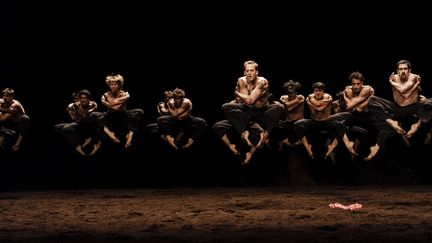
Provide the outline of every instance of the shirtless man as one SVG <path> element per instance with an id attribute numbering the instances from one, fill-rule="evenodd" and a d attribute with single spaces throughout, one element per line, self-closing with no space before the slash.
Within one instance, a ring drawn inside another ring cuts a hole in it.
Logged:
<path id="1" fill-rule="evenodd" d="M 205 130 L 207 125 L 205 120 L 201 118 L 192 116 L 191 114 L 192 110 L 192 104 L 191 100 L 185 97 L 185 92 L 181 89 L 177 88 L 172 91 L 172 97 L 168 103 L 168 109 L 169 115 L 160 116 L 157 121 L 159 128 L 161 132 L 165 137 L 167 142 L 174 150 L 178 150 L 176 142 L 174 138 L 179 132 L 184 132 L 188 137 L 186 144 L 181 148 L 185 149 L 189 148 L 195 141 Z"/>
<path id="2" fill-rule="evenodd" d="M 159 102 L 157 106 L 157 110 L 159 115 L 161 116 L 164 115 L 168 115 L 169 113 L 168 104 L 170 100 L 171 100 L 173 96 L 172 95 L 173 92 L 169 90 L 163 93 L 163 101 Z"/>
<path id="3" fill-rule="evenodd" d="M 354 72 L 349 75 L 349 79 L 352 85 L 348 85 L 343 92 L 343 97 L 345 104 L 345 111 L 349 111 L 352 115 L 346 120 L 349 126 L 350 131 L 353 130 L 353 133 L 363 133 L 355 131 L 362 131 L 369 130 L 370 125 L 372 121 L 371 121 L 369 112 L 367 110 L 368 101 L 371 96 L 374 95 L 374 90 L 371 85 L 363 85 L 364 77 L 361 72 Z M 358 136 L 353 139 L 355 140 L 353 148 L 356 151 L 359 145 L 359 141 Z M 376 146 L 382 146 L 382 141 L 378 139 Z M 375 146 L 370 147 L 371 153 L 375 150 Z M 364 159 L 369 160 L 371 155 L 370 155 Z M 385 127 L 381 128 L 385 130 Z"/>
<path id="4" fill-rule="evenodd" d="M 221 120 L 223 121 L 216 122 L 213 126 L 213 128 L 217 135 L 224 143 L 230 150 L 234 155 L 240 155 L 240 153 L 236 145 L 232 143 L 228 135 L 229 131 L 232 127 L 231 123 L 227 120 Z M 258 123 L 254 122 L 250 122 L 247 126 L 246 131 L 245 129 L 243 140 L 249 148 L 254 147 L 255 147 L 259 140 L 255 143 L 251 141 L 250 136 L 256 137 L 260 137 L 260 141 L 262 139 L 261 135 L 264 131 L 264 130 Z M 249 157 L 246 161 L 247 164 L 250 160 L 250 158 Z"/>
<path id="5" fill-rule="evenodd" d="M 280 119 L 283 108 L 281 104 L 270 104 L 268 99 L 269 91 L 269 84 L 267 79 L 258 75 L 258 64 L 253 61 L 246 61 L 243 66 L 244 68 L 244 76 L 238 78 L 235 93 L 237 102 L 226 103 L 222 105 L 222 109 L 226 117 L 230 122 L 238 133 L 244 138 L 247 132 L 245 133 L 247 124 L 251 121 L 255 121 L 262 125 L 264 129 L 261 138 L 256 147 L 251 148 L 249 155 L 255 151 L 255 149 L 261 148 L 267 141 L 270 133 L 275 125 Z"/>
<path id="6" fill-rule="evenodd" d="M 108 75 L 106 78 L 106 82 L 108 85 L 110 90 L 103 95 L 101 99 L 102 104 L 107 107 L 108 111 L 103 119 L 103 130 L 111 140 L 115 143 L 120 143 L 120 141 L 113 130 L 114 123 L 118 123 L 121 125 L 125 125 L 129 130 L 126 136 L 125 149 L 131 146 L 134 133 L 139 130 L 140 122 L 142 122 L 144 111 L 141 109 L 126 110 L 126 106 L 128 101 L 130 97 L 130 94 L 122 89 L 124 83 L 124 79 L 121 75 L 117 74 L 118 75 Z"/>
<path id="7" fill-rule="evenodd" d="M 264 129 L 256 122 L 250 121 L 247 126 L 241 137 L 250 150 L 246 152 L 246 156 L 244 161 L 241 163 L 244 165 L 248 164 L 252 158 L 255 151 L 256 146 L 263 138 Z M 234 155 L 240 155 L 239 151 L 236 144 L 232 143 L 230 138 L 228 134 L 232 127 L 233 127 L 229 120 L 224 120 L 214 123 L 213 127 L 216 134 L 230 150 Z M 234 100 L 230 102 L 234 103 L 238 101 Z M 259 138 L 256 142 L 254 138 Z"/>
<path id="8" fill-rule="evenodd" d="M 67 111 L 73 123 L 59 124 L 54 127 L 72 144 L 77 152 L 84 156 L 88 156 L 82 149 L 91 143 L 92 139 L 96 139 L 96 143 L 94 143 L 92 151 L 88 155 L 93 156 L 99 149 L 102 143 L 100 137 L 99 123 L 103 113 L 97 112 L 97 102 L 90 100 L 90 92 L 84 89 L 78 92 L 78 101 L 68 104 Z M 81 145 L 80 143 L 85 137 L 85 142 Z"/>
<path id="9" fill-rule="evenodd" d="M 169 102 L 172 98 L 172 91 L 168 90 L 163 92 L 163 100 L 158 103 L 156 107 L 157 111 L 159 116 L 169 115 L 168 104 Z M 147 125 L 147 130 L 151 132 L 150 133 L 154 134 L 158 136 L 160 135 L 161 139 L 164 140 L 166 139 L 164 135 L 160 133 L 159 126 L 158 128 L 157 121 L 156 123 L 152 123 Z"/>
<path id="10" fill-rule="evenodd" d="M 396 65 L 396 74 L 392 73 L 389 78 L 389 82 L 392 88 L 394 103 L 379 97 L 375 96 L 370 97 L 368 107 L 376 121 L 385 121 L 395 132 L 401 136 L 405 144 L 409 145 L 408 139 L 414 135 L 422 125 L 428 123 L 431 118 L 432 102 L 428 99 L 420 99 L 420 83 L 421 79 L 419 75 L 411 73 L 411 65 L 409 61 L 405 60 L 399 60 Z M 410 127 L 410 131 L 406 132 L 399 123 L 413 116 L 415 114 L 419 118 L 417 122 L 413 123 Z M 368 157 L 369 160 L 376 155 L 380 148 L 379 144 L 375 146 Z"/>
<path id="11" fill-rule="evenodd" d="M 300 139 L 296 135 L 294 128 L 294 124 L 297 120 L 304 119 L 304 103 L 305 99 L 303 95 L 297 93 L 301 87 L 301 83 L 290 80 L 289 82 L 284 82 L 283 88 L 286 94 L 280 97 L 280 102 L 284 105 L 284 109 L 285 119 L 279 121 L 274 130 L 272 134 L 276 137 L 279 143 L 279 151 L 285 145 L 292 147 L 301 143 Z"/>
<path id="12" fill-rule="evenodd" d="M 3 127 L 5 129 L 9 129 L 15 131 L 18 135 L 11 149 L 14 152 L 18 151 L 22 142 L 23 137 L 28 130 L 29 129 L 30 121 L 29 117 L 26 114 L 24 108 L 19 101 L 14 99 L 14 90 L 10 88 L 5 88 L 2 92 L 2 97 L 0 100 L 0 127 Z M 4 137 L 2 140 L 4 141 Z"/>
<path id="13" fill-rule="evenodd" d="M 310 110 L 311 119 L 301 119 L 295 122 L 294 126 L 297 134 L 304 146 L 308 154 L 312 159 L 314 158 L 312 146 L 308 141 L 306 136 L 306 132 L 327 130 L 336 135 L 337 138 L 329 145 L 326 153 L 326 157 L 330 156 L 330 155 L 336 147 L 339 139 L 343 141 L 348 150 L 352 154 L 358 155 L 353 149 L 353 142 L 349 141 L 346 135 L 346 128 L 344 122 L 333 115 L 331 115 L 332 103 L 333 100 L 330 94 L 324 93 L 325 85 L 321 82 L 317 82 L 312 85 L 314 93 L 310 94 L 306 100 L 306 102 Z"/>

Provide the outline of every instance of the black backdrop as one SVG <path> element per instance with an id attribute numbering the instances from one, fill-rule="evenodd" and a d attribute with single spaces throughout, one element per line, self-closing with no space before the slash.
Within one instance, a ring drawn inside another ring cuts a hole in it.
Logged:
<path id="1" fill-rule="evenodd" d="M 277 97 L 281 96 L 283 82 L 293 78 L 303 84 L 301 92 L 307 95 L 313 82 L 322 81 L 327 84 L 327 92 L 333 95 L 347 84 L 349 73 L 357 70 L 365 74 L 365 83 L 372 85 L 380 97 L 391 98 L 387 80 L 399 59 L 409 59 L 413 64 L 413 72 L 421 75 L 424 94 L 429 97 L 431 86 L 428 81 L 432 75 L 427 24 L 431 19 L 422 13 L 420 6 L 388 7 L 379 9 L 371 6 L 336 6 L 307 3 L 303 6 L 239 3 L 235 6 L 224 3 L 193 4 L 164 2 L 151 5 L 124 2 L 92 4 L 76 1 L 63 3 L 3 4 L 0 19 L 2 30 L 0 69 L 0 88 L 9 87 L 16 89 L 16 98 L 22 102 L 32 120 L 32 127 L 19 154 L 5 154 L 1 163 L 9 165 L 3 171 L 17 182 L 27 185 L 55 186 L 59 183 L 83 181 L 83 185 L 91 185 L 100 180 L 121 182 L 130 179 L 128 185 L 158 185 L 167 180 L 180 168 L 186 168 L 185 177 L 199 178 L 197 184 L 215 184 L 236 181 L 242 169 L 233 165 L 232 159 L 210 129 L 191 152 L 174 153 L 164 146 L 156 146 L 158 141 L 139 133 L 137 145 L 128 152 L 107 145 L 96 158 L 86 159 L 80 158 L 52 130 L 52 125 L 69 120 L 65 111 L 71 92 L 84 88 L 90 89 L 96 102 L 107 89 L 104 79 L 108 73 L 121 73 L 125 78 L 124 89 L 132 93 L 129 108 L 144 108 L 146 124 L 153 122 L 157 115 L 155 106 L 161 98 L 163 91 L 177 87 L 183 88 L 194 105 L 193 115 L 205 118 L 210 125 L 224 118 L 219 105 L 231 99 L 237 77 L 242 76 L 242 65 L 245 60 L 254 59 L 260 64 L 260 74 L 269 79 L 271 92 Z M 274 177 L 275 165 L 266 168 L 270 177 Z M 272 158 L 267 155 L 256 158 L 266 162 Z"/>

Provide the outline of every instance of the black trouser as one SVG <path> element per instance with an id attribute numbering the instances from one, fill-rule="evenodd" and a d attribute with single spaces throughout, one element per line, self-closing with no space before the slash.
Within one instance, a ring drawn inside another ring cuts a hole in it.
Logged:
<path id="1" fill-rule="evenodd" d="M 89 137 L 95 140 L 99 140 L 101 136 L 102 130 L 100 124 L 100 120 L 104 113 L 96 112 L 92 112 L 87 119 L 79 122 L 65 123 L 58 124 L 54 126 L 55 131 L 63 135 L 67 141 L 75 147 L 79 145 L 83 139 Z"/>
<path id="2" fill-rule="evenodd" d="M 295 121 L 293 121 L 279 120 L 279 121 L 274 128 L 271 134 L 272 140 L 275 141 L 279 142 L 287 138 L 290 142 L 294 142 L 299 140 L 299 138 L 296 132 L 295 131 Z"/>
<path id="3" fill-rule="evenodd" d="M 241 103 L 226 103 L 222 105 L 222 109 L 226 117 L 230 122 L 238 133 L 241 134 L 244 132 L 249 121 L 256 121 L 264 126 L 265 131 L 269 133 L 271 132 L 276 123 L 280 120 L 283 109 L 282 107 L 276 104 L 272 104 L 266 109 L 257 109 L 246 105 Z"/>
<path id="4" fill-rule="evenodd" d="M 340 142 L 347 131 L 347 128 L 344 121 L 339 119 L 341 117 L 332 115 L 326 120 L 322 121 L 318 121 L 311 119 L 301 119 L 295 122 L 294 125 L 295 130 L 299 138 L 305 137 L 307 133 L 318 131 L 327 131 L 331 134 L 335 134 L 337 138 Z"/>
<path id="5" fill-rule="evenodd" d="M 260 138 L 260 134 L 265 131 L 264 130 L 258 123 L 254 122 L 249 122 L 246 129 L 250 132 L 249 140 L 255 145 L 259 142 Z M 221 138 L 229 132 L 231 128 L 233 128 L 232 124 L 227 120 L 221 120 L 223 121 L 216 122 L 213 126 L 213 128 L 218 137 Z"/>
<path id="6" fill-rule="evenodd" d="M 114 126 L 119 126 L 124 125 L 131 131 L 135 132 L 139 131 L 139 129 L 143 121 L 144 111 L 141 109 L 131 109 L 133 110 L 119 111 L 109 111 L 105 113 L 103 118 L 101 119 L 102 123 L 102 126 L 105 126 L 112 130 L 114 129 Z"/>
<path id="7" fill-rule="evenodd" d="M 372 118 L 376 121 L 382 121 L 390 118 L 396 120 L 403 120 L 408 117 L 415 116 L 420 119 L 422 124 L 428 123 L 432 117 L 432 99 L 429 99 L 422 101 L 406 106 L 400 106 L 392 102 L 377 96 L 370 96 L 368 103 L 368 109 L 371 113 Z"/>
<path id="8" fill-rule="evenodd" d="M 207 124 L 205 120 L 201 118 L 192 116 L 180 120 L 169 115 L 165 115 L 158 118 L 157 120 L 157 124 L 160 130 L 163 135 L 168 135 L 175 136 L 178 132 L 183 131 L 191 138 L 194 140 L 198 137 L 206 130 Z"/>

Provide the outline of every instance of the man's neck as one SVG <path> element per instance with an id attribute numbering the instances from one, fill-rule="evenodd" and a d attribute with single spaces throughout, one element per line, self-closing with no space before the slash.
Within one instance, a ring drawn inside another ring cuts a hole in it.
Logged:
<path id="1" fill-rule="evenodd" d="M 247 79 L 246 80 L 248 83 L 255 84 L 258 78 L 259 77 L 255 77 L 255 78 L 251 80 Z"/>
<path id="2" fill-rule="evenodd" d="M 115 97 L 119 95 L 120 91 L 121 90 L 116 90 L 114 91 L 110 91 L 113 97 Z"/>

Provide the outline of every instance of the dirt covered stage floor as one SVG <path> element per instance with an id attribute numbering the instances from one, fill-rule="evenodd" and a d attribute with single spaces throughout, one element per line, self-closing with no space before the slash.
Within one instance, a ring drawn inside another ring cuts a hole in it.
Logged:
<path id="1" fill-rule="evenodd" d="M 198 188 L 99 190 L 59 191 L 5 192 L 0 195 L 0 242 L 198 242 L 343 242 L 347 241 L 362 242 L 432 242 L 432 186 L 376 187 L 314 187 L 301 188 L 285 187 L 245 188 Z M 336 208 L 329 208 L 328 204 L 338 202 L 345 205 L 361 202 L 363 208 L 353 211 Z"/>

